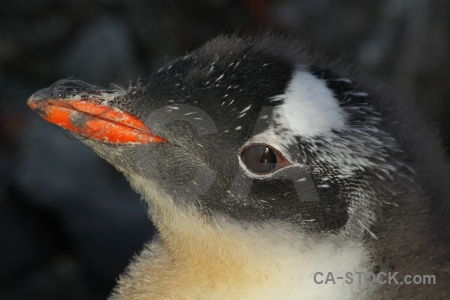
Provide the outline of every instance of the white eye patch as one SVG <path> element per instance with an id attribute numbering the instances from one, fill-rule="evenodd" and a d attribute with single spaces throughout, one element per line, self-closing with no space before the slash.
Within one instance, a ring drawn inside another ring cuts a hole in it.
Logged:
<path id="1" fill-rule="evenodd" d="M 326 134 L 330 132 L 334 129 L 338 130 L 346 127 L 346 113 L 339 104 L 332 91 L 327 86 L 324 80 L 319 79 L 307 72 L 303 71 L 296 71 L 284 94 L 274 97 L 272 101 L 283 101 L 283 104 L 277 107 L 274 121 L 283 127 L 293 132 L 295 136 L 309 137 Z"/>

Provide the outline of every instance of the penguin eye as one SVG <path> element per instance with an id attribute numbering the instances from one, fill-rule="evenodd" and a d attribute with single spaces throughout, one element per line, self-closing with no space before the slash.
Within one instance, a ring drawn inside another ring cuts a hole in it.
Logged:
<path id="1" fill-rule="evenodd" d="M 288 164 L 288 162 L 281 153 L 269 145 L 263 144 L 251 144 L 243 149 L 241 152 L 241 159 L 245 166 L 252 172 L 256 174 L 266 174 L 271 173 Z"/>

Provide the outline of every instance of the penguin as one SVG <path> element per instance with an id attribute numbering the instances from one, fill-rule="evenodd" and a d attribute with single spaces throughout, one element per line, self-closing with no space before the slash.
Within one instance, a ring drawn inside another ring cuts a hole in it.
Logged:
<path id="1" fill-rule="evenodd" d="M 150 76 L 123 87 L 115 86 L 105 88 L 76 80 L 61 80 L 33 94 L 27 104 L 46 120 L 64 128 L 123 173 L 147 204 L 149 215 L 159 232 L 132 261 L 110 296 L 112 300 L 123 299 L 446 299 L 450 298 L 447 231 L 448 227 L 450 168 L 436 131 L 420 114 L 408 98 L 382 84 L 373 84 L 338 68 L 331 67 L 311 54 L 297 40 L 271 35 L 255 37 L 219 36 L 198 49 L 174 60 Z"/>

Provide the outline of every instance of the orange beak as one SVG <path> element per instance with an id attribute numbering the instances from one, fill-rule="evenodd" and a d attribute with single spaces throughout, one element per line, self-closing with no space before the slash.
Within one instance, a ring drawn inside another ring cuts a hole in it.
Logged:
<path id="1" fill-rule="evenodd" d="M 104 142 L 120 144 L 137 144 L 160 143 L 167 143 L 167 140 L 152 134 L 151 130 L 145 125 L 143 121 L 131 114 L 112 107 L 107 106 L 96 103 L 97 101 L 89 99 L 73 100 L 69 99 L 37 99 L 32 95 L 27 102 L 31 109 L 32 109 L 46 120 L 87 138 Z M 77 120 L 75 125 L 74 123 L 75 118 Z"/>

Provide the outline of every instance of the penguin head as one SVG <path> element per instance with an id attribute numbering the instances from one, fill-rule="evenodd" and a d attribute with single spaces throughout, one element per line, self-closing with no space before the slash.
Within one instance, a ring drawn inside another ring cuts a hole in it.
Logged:
<path id="1" fill-rule="evenodd" d="M 398 146 L 393 138 L 382 129 L 382 120 L 373 107 L 370 96 L 345 77 L 331 71 L 311 59 L 292 41 L 271 37 L 252 39 L 242 39 L 234 37 L 219 37 L 185 56 L 177 59 L 147 78 L 125 87 L 112 87 L 107 89 L 72 80 L 64 80 L 34 94 L 28 102 L 33 109 L 48 120 L 70 130 L 76 137 L 125 174 L 135 189 L 147 199 L 151 209 L 162 214 L 167 206 L 192 213 L 206 219 L 218 216 L 238 222 L 285 222 L 306 232 L 334 233 L 339 231 L 359 236 L 376 221 L 377 210 L 381 207 L 380 195 L 390 188 L 385 188 L 401 167 L 396 158 L 399 154 Z M 64 117 L 52 117 L 58 110 L 64 110 Z M 86 103 L 90 108 L 82 108 Z"/>

